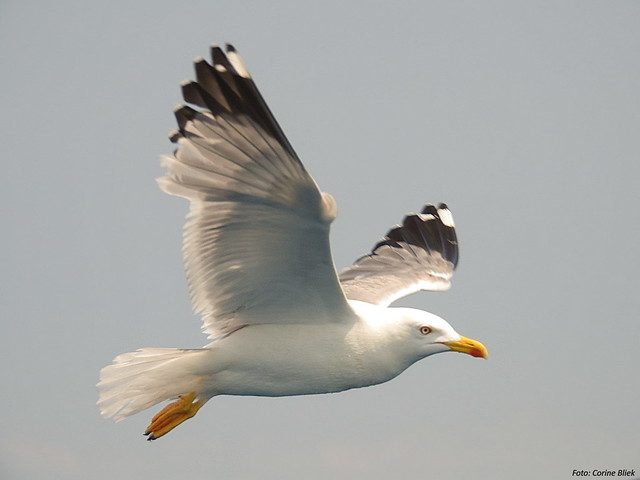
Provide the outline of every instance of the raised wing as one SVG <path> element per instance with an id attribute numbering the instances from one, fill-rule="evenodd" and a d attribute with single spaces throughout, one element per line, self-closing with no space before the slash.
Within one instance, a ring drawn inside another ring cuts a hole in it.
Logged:
<path id="1" fill-rule="evenodd" d="M 314 312 L 313 318 L 325 318 L 329 321 L 347 318 L 351 313 L 338 281 L 329 246 L 329 227 L 336 214 L 335 202 L 331 196 L 321 192 L 298 158 L 257 89 L 242 61 L 232 46 L 227 45 L 226 52 L 216 46 L 212 47 L 213 66 L 202 59 L 195 60 L 197 81 L 183 83 L 183 99 L 197 107 L 182 106 L 175 111 L 180 129 L 170 137 L 178 146 L 173 156 L 163 159 L 167 175 L 158 181 L 163 191 L 190 199 L 190 210 L 184 232 L 183 254 L 194 311 L 203 317 L 203 329 L 211 338 L 231 332 L 248 324 L 277 323 L 303 323 L 309 320 L 308 311 Z"/>
<path id="2" fill-rule="evenodd" d="M 347 298 L 385 306 L 400 298 L 420 290 L 442 291 L 450 288 L 450 280 L 458 261 L 458 245 L 452 216 L 446 204 L 440 204 L 437 208 L 432 205 L 426 205 L 420 214 L 412 214 L 405 217 L 402 224 L 389 231 L 383 240 L 374 247 L 371 253 L 360 258 L 350 267 L 341 272 L 339 278 Z"/>

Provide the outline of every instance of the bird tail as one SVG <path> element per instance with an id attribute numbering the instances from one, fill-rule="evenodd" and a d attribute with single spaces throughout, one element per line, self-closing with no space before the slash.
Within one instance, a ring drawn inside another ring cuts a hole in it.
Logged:
<path id="1" fill-rule="evenodd" d="M 188 392 L 198 392 L 204 376 L 197 374 L 200 357 L 206 353 L 208 349 L 146 348 L 135 351 L 122 354 L 116 357 L 111 365 L 104 367 L 100 373 L 100 380 L 97 386 L 99 397 L 97 404 L 103 417 L 119 421 L 163 401 L 177 397 Z"/>

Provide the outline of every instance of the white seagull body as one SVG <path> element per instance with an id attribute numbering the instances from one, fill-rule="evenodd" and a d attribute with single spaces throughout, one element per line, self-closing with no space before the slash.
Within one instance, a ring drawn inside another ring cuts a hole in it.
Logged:
<path id="1" fill-rule="evenodd" d="M 321 192 L 296 155 L 256 87 L 235 49 L 228 44 L 226 52 L 216 46 L 212 47 L 212 66 L 203 59 L 196 59 L 197 82 L 183 83 L 184 99 L 198 108 L 183 106 L 175 110 L 180 129 L 170 137 L 178 146 L 173 156 L 164 159 L 167 176 L 158 180 L 163 191 L 189 199 L 190 211 L 185 228 L 183 253 L 193 306 L 202 318 L 211 343 L 200 349 L 148 348 L 120 355 L 100 373 L 98 405 L 104 417 L 119 420 L 166 400 L 175 400 L 155 416 L 145 433 L 153 441 L 195 414 L 202 405 L 216 395 L 286 396 L 335 392 L 387 382 L 420 359 L 439 352 L 456 351 L 487 358 L 486 348 L 479 342 L 460 336 L 444 319 L 422 310 L 388 307 L 394 300 L 419 290 L 446 290 L 457 263 L 458 249 L 452 216 L 445 204 L 425 206 L 421 213 L 409 215 L 367 254 L 338 276 L 330 253 L 329 228 L 338 211 L 331 195 Z"/>

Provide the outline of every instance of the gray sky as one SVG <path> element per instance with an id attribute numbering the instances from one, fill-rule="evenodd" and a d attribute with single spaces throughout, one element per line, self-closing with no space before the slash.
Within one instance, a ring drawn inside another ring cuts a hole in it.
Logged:
<path id="1" fill-rule="evenodd" d="M 0 477 L 10 479 L 111 479 L 166 478 L 285 479 L 364 478 L 511 479 L 570 478 L 573 469 L 640 469 L 639 340 L 640 165 L 640 1 L 493 1 L 347 2 L 251 1 L 28 2 L 4 0 L 0 6 L 0 107 L 2 167 L 1 319 Z M 193 76 L 192 58 L 206 56 L 210 42 L 234 42 L 296 150 L 321 187 L 336 197 L 341 213 L 331 232 L 336 263 L 340 269 L 371 248 L 387 229 L 427 202 L 447 201 L 456 218 L 462 257 L 451 292 L 418 294 L 402 302 L 445 316 L 460 333 L 484 342 L 491 355 L 487 362 L 449 353 L 424 360 L 388 384 L 339 394 L 279 399 L 216 397 L 192 420 L 157 442 L 145 442 L 142 433 L 155 409 L 115 424 L 100 418 L 95 404 L 97 372 L 117 354 L 144 346 L 198 347 L 206 342 L 191 311 L 181 261 L 181 228 L 188 204 L 160 192 L 153 179 L 162 174 L 157 157 L 173 149 L 165 134 L 175 127 L 171 109 L 180 101 L 179 82 Z"/>

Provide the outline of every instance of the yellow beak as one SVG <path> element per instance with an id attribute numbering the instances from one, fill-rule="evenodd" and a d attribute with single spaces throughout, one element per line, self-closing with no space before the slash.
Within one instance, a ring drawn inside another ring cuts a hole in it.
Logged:
<path id="1" fill-rule="evenodd" d="M 474 357 L 488 358 L 488 352 L 485 346 L 481 343 L 475 340 L 461 336 L 459 341 L 445 342 L 443 343 L 447 346 L 453 351 L 468 354 Z"/>

